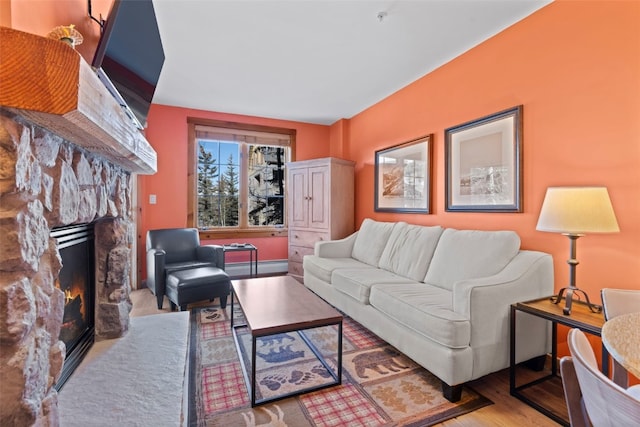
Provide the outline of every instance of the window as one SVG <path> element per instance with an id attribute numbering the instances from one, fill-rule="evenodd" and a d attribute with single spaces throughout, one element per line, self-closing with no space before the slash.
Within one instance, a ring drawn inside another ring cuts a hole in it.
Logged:
<path id="1" fill-rule="evenodd" d="M 215 121 L 199 121 L 189 119 L 189 152 L 190 156 L 189 203 L 188 224 L 208 233 L 208 237 L 246 233 L 257 236 L 266 230 L 284 229 L 286 225 L 285 206 L 285 163 L 291 159 L 295 134 L 295 130 Z"/>

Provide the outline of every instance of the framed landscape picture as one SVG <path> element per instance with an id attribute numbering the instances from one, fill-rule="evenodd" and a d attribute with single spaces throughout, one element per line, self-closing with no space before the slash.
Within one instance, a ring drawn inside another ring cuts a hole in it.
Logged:
<path id="1" fill-rule="evenodd" d="M 431 134 L 398 145 L 375 152 L 375 211 L 382 212 L 431 213 L 431 196 L 432 150 L 433 138 Z"/>
<path id="2" fill-rule="evenodd" d="M 522 172 L 521 168 L 522 160 L 521 154 L 522 134 L 522 105 L 450 128 L 445 130 L 445 183 L 446 211 L 485 212 L 522 212 Z"/>

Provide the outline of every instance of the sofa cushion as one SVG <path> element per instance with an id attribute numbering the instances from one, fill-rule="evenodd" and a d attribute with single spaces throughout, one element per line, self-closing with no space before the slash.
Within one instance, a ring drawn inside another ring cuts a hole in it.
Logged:
<path id="1" fill-rule="evenodd" d="M 375 267 L 363 263 L 351 258 L 324 258 L 314 255 L 306 255 L 303 259 L 303 266 L 304 272 L 312 275 L 327 283 L 331 283 L 331 277 L 332 273 L 335 269 L 346 268 L 364 268 L 375 269 Z"/>
<path id="2" fill-rule="evenodd" d="M 372 285 L 380 283 L 402 283 L 407 284 L 414 283 L 413 280 L 401 277 L 389 271 L 369 267 L 371 268 L 347 269 L 340 269 L 334 270 L 331 279 L 332 285 L 337 289 L 364 304 L 369 304 L 369 299 L 370 289 Z"/>
<path id="3" fill-rule="evenodd" d="M 353 258 L 369 265 L 377 267 L 381 255 L 386 245 L 390 235 L 395 225 L 403 223 L 378 222 L 366 217 L 362 223 L 357 235 L 354 245 L 352 253 Z"/>
<path id="4" fill-rule="evenodd" d="M 510 231 L 486 231 L 445 229 L 441 236 L 425 278 L 425 283 L 433 285 L 452 291 L 454 283 L 460 280 L 485 277 L 493 275 L 501 271 L 518 252 L 520 247 L 520 239 L 516 232 Z"/>
<path id="5" fill-rule="evenodd" d="M 379 261 L 379 267 L 419 282 L 423 281 L 439 239 L 442 232 L 443 228 L 439 226 L 423 226 L 400 223 L 394 227 Z"/>
<path id="6" fill-rule="evenodd" d="M 444 289 L 420 283 L 412 284 L 377 284 L 372 287 L 370 293 L 370 304 L 377 309 L 405 326 L 442 345 L 451 348 L 467 348 L 470 344 L 471 329 L 469 319 L 464 316 L 453 311 L 452 306 L 452 293 Z"/>

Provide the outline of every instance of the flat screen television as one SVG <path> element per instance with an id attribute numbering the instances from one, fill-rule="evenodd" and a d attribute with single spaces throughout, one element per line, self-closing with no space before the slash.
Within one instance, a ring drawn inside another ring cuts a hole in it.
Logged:
<path id="1" fill-rule="evenodd" d="M 138 127 L 142 129 L 146 126 L 147 116 L 165 59 L 164 52 L 152 0 L 115 0 L 105 22 L 92 64 L 99 77 Z"/>

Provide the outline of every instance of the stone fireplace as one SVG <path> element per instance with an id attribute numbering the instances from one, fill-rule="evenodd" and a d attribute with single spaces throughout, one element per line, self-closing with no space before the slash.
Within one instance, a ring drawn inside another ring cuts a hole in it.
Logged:
<path id="1" fill-rule="evenodd" d="M 61 378 L 67 350 L 64 342 L 60 340 L 66 302 L 76 297 L 60 288 L 62 263 L 57 230 L 61 227 L 84 224 L 92 230 L 93 258 L 91 272 L 95 288 L 92 300 L 83 308 L 93 312 L 96 340 L 121 337 L 128 331 L 131 306 L 129 297 L 135 265 L 135 228 L 133 190 L 137 173 L 154 173 L 156 165 L 155 153 L 144 137 L 132 124 L 90 68 L 74 50 L 57 41 L 0 27 L 0 83 L 3 87 L 0 96 L 0 349 L 0 425 L 59 426 L 56 385 Z"/>

